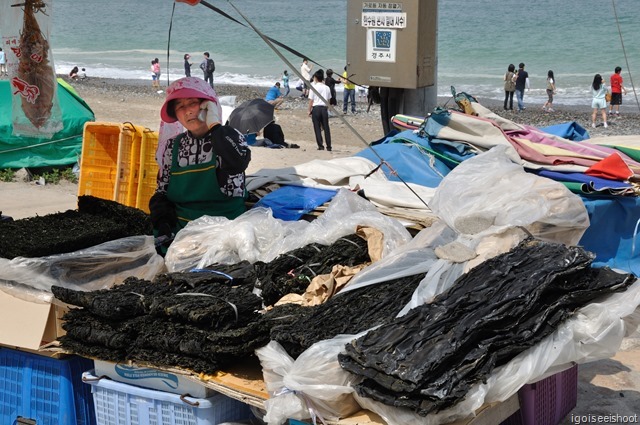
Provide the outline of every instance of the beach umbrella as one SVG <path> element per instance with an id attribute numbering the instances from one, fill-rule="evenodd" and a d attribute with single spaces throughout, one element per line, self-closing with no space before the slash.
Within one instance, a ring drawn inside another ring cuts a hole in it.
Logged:
<path id="1" fill-rule="evenodd" d="M 263 99 L 255 99 L 244 102 L 232 111 L 230 115 L 228 124 L 244 134 L 257 133 L 274 120 L 274 106 Z"/>

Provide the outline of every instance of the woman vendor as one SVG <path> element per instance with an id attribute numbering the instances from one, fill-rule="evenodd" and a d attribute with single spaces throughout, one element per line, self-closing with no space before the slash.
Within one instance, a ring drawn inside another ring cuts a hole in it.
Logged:
<path id="1" fill-rule="evenodd" d="M 219 216 L 233 219 L 245 212 L 245 171 L 251 159 L 251 153 L 242 135 L 232 127 L 221 125 L 221 109 L 215 90 L 201 78 L 187 77 L 173 82 L 168 88 L 165 102 L 161 109 L 161 119 L 169 124 L 178 120 L 187 131 L 169 140 L 164 148 L 162 166 L 158 173 L 157 190 L 148 203 L 155 236 L 165 236 L 169 239 L 189 222 L 204 215 Z"/>

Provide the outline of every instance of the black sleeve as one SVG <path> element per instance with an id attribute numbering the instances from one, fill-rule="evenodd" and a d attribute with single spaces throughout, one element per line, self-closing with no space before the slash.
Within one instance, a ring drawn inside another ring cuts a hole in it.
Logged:
<path id="1" fill-rule="evenodd" d="M 160 229 L 165 224 L 172 228 L 177 225 L 177 217 L 175 205 L 170 201 L 165 193 L 156 192 L 151 198 L 149 202 L 150 216 L 154 229 Z"/>
<path id="2" fill-rule="evenodd" d="M 219 161 L 218 165 L 220 170 L 230 175 L 237 174 L 244 172 L 247 168 L 251 159 L 251 152 L 245 140 L 243 135 L 233 128 L 229 126 L 217 125 L 212 130 L 213 145 Z"/>

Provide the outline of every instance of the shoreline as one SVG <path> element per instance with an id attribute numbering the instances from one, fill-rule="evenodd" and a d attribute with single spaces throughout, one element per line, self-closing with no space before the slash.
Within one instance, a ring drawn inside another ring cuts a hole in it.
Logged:
<path id="1" fill-rule="evenodd" d="M 528 103 L 525 93 L 525 111 L 521 113 L 503 110 L 501 101 L 478 98 L 479 103 L 501 116 L 520 124 L 530 125 L 538 128 L 568 122 L 574 121 L 589 131 L 590 134 L 599 136 L 616 135 L 633 135 L 640 134 L 640 113 L 628 111 L 632 105 L 627 104 L 620 117 L 607 117 L 609 128 L 605 129 L 600 126 L 595 129 L 591 128 L 591 108 L 586 105 L 570 105 L 554 104 L 555 113 L 542 111 L 541 104 Z M 166 81 L 161 82 L 160 94 L 152 87 L 150 81 L 134 79 L 89 78 L 87 80 L 69 82 L 83 98 L 89 98 L 92 102 L 87 102 L 92 108 L 111 97 L 115 98 L 122 104 L 130 104 L 140 101 L 158 112 L 165 97 Z M 214 87 L 219 96 L 236 96 L 236 106 L 247 100 L 264 97 L 267 89 L 259 86 L 218 84 Z M 370 112 L 366 113 L 366 100 L 360 103 L 356 95 L 356 101 L 360 114 L 356 117 L 368 120 L 369 125 L 379 125 L 380 130 L 372 139 L 364 138 L 370 142 L 383 137 L 379 113 L 379 105 L 373 105 Z M 306 100 L 299 97 L 300 92 L 292 89 L 281 110 L 277 111 L 275 115 L 284 115 L 289 111 L 305 111 L 307 104 Z M 159 127 L 159 112 L 155 117 L 151 110 L 147 122 L 141 124 L 155 130 Z M 447 97 L 438 97 L 437 104 L 441 107 L 455 108 L 456 106 L 451 96 Z M 341 96 L 338 94 L 338 112 L 342 106 Z M 114 121 L 132 121 L 123 117 Z M 101 121 L 100 114 L 96 111 L 96 120 Z M 601 116 L 598 112 L 597 123 L 601 124 Z M 302 119 L 306 118 L 306 114 L 302 114 L 297 118 Z M 313 140 L 312 130 L 308 135 Z M 68 78 L 58 75 L 68 82 Z M 101 113 L 104 108 L 96 108 Z M 332 125 L 337 120 L 331 120 Z"/>

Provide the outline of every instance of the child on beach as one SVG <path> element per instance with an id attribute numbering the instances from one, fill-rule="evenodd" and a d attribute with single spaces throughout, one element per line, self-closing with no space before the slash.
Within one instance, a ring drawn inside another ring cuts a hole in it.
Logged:
<path id="1" fill-rule="evenodd" d="M 284 70 L 282 78 L 283 83 L 284 91 L 283 97 L 287 97 L 290 92 L 289 79 L 289 75 L 287 70 Z"/>
<path id="2" fill-rule="evenodd" d="M 611 94 L 611 98 L 609 110 L 609 115 L 614 114 L 619 117 L 619 109 L 622 102 L 622 93 L 627 94 L 627 90 L 623 85 L 623 79 L 621 75 L 621 67 L 617 66 L 614 70 L 614 74 L 612 74 L 610 78 Z"/>
<path id="3" fill-rule="evenodd" d="M 160 88 L 159 82 L 160 70 L 160 66 L 156 59 L 155 59 L 151 61 L 151 67 L 150 69 L 152 73 L 152 87 L 156 88 Z"/>
<path id="4" fill-rule="evenodd" d="M 607 121 L 606 108 L 607 103 L 606 100 L 607 87 L 606 86 L 603 77 L 599 74 L 595 74 L 591 89 L 593 98 L 592 101 L 592 128 L 596 128 L 596 118 L 598 109 L 602 110 L 601 111 L 604 129 L 608 127 Z"/>
<path id="5" fill-rule="evenodd" d="M 555 80 L 554 79 L 554 74 L 552 70 L 548 71 L 547 81 L 546 94 L 547 92 L 548 99 L 545 103 L 542 108 L 543 111 L 554 112 L 554 110 L 552 107 L 553 100 L 553 96 L 556 92 Z"/>

